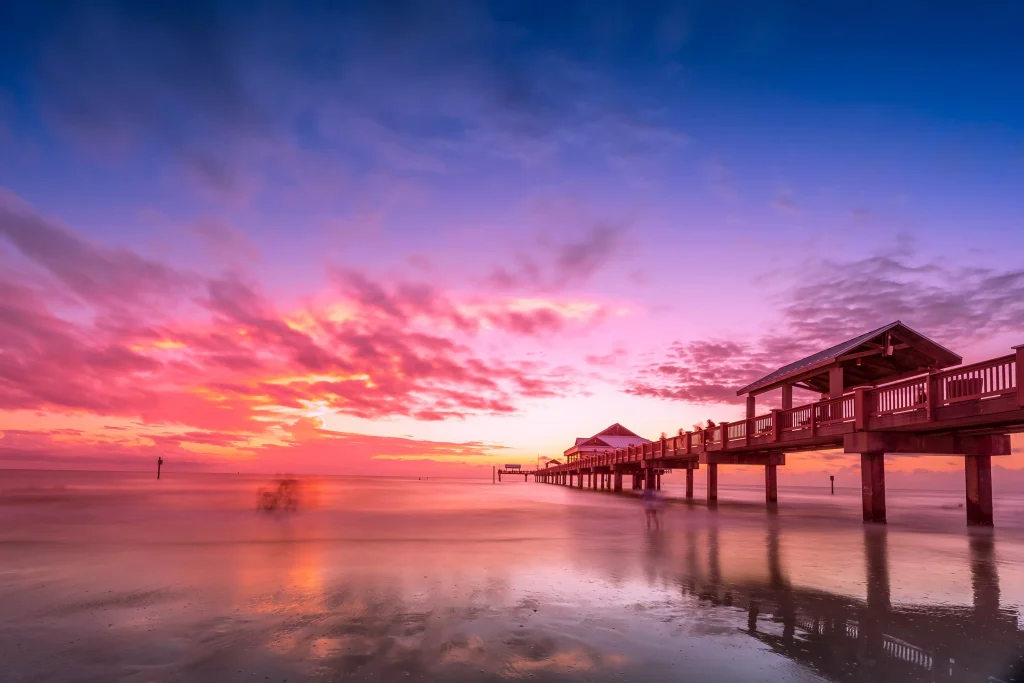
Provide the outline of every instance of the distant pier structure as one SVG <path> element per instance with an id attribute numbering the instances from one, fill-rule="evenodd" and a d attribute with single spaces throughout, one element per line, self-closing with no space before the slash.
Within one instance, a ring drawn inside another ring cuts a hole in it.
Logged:
<path id="1" fill-rule="evenodd" d="M 1024 345 L 1013 347 L 1011 354 L 965 366 L 960 356 L 898 321 L 896 321 L 784 366 L 737 391 L 746 397 L 746 418 L 655 440 L 645 439 L 617 423 L 590 437 L 579 438 L 564 454 L 564 462 L 553 461 L 533 471 L 504 468 L 501 473 L 534 476 L 535 481 L 596 490 L 622 491 L 623 476 L 632 477 L 632 489 L 660 488 L 661 476 L 670 470 L 686 472 L 686 498 L 693 498 L 693 472 L 703 466 L 707 473 L 707 502 L 716 502 L 719 465 L 755 465 L 764 467 L 766 504 L 777 503 L 777 468 L 786 464 L 787 453 L 838 448 L 861 457 L 863 521 L 881 523 L 886 521 L 884 455 L 906 453 L 962 457 L 964 461 L 967 525 L 993 526 L 991 457 L 1010 454 L 1010 433 L 1024 432 Z M 781 407 L 757 414 L 757 397 L 772 391 L 781 392 Z M 819 395 L 815 401 L 793 406 L 793 388 Z"/>

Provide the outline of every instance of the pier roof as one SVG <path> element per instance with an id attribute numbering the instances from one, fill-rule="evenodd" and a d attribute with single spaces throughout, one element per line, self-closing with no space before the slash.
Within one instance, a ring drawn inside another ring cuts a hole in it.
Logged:
<path id="1" fill-rule="evenodd" d="M 622 426 L 621 424 L 616 423 L 590 437 L 577 437 L 573 446 L 565 451 L 565 455 L 576 453 L 583 449 L 589 450 L 616 449 L 650 442 L 650 440 L 640 436 Z"/>
<path id="2" fill-rule="evenodd" d="M 737 391 L 737 395 L 762 393 L 787 384 L 816 392 L 829 392 L 829 369 L 838 366 L 844 369 L 844 390 L 859 386 L 870 386 L 901 379 L 932 369 L 939 369 L 961 364 L 962 358 L 936 342 L 910 328 L 897 320 L 780 368 Z"/>

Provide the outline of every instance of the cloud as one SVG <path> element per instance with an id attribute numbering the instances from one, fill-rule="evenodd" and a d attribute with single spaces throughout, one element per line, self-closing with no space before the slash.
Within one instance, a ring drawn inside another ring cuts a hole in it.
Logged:
<path id="1" fill-rule="evenodd" d="M 483 279 L 486 285 L 498 291 L 558 291 L 571 286 L 584 284 L 613 263 L 624 260 L 625 238 L 628 231 L 628 224 L 624 222 L 599 221 L 590 225 L 579 238 L 562 241 L 556 241 L 546 236 L 538 237 L 528 250 L 515 253 L 510 262 L 496 267 Z"/>
<path id="2" fill-rule="evenodd" d="M 489 467 L 504 448 L 499 445 L 480 442 L 451 442 L 380 436 L 325 430 L 315 420 L 299 419 L 271 443 L 254 442 L 255 433 L 207 431 L 158 431 L 136 426 L 127 432 L 118 429 L 113 436 L 98 436 L 67 429 L 8 429 L 0 442 L 0 466 L 13 467 L 73 468 L 85 465 L 92 469 L 151 470 L 158 456 L 165 460 L 165 470 L 187 470 L 269 472 L 279 471 L 358 474 L 409 474 L 411 462 L 415 473 L 472 474 L 481 467 Z M 222 456 L 223 448 L 232 453 L 229 459 Z"/>
<path id="3" fill-rule="evenodd" d="M 582 240 L 565 244 L 559 247 L 555 261 L 556 267 L 562 271 L 565 278 L 572 280 L 587 280 L 612 258 L 621 241 L 624 231 L 623 227 L 602 223 L 592 227 Z"/>
<path id="4" fill-rule="evenodd" d="M 918 261 L 911 252 L 895 252 L 849 261 L 828 261 L 798 269 L 802 278 L 779 297 L 780 326 L 753 339 L 676 341 L 661 353 L 662 359 L 639 369 L 627 386 L 626 393 L 696 403 L 740 403 L 734 391 L 783 365 L 898 319 L 950 348 L 969 347 L 1018 332 L 1024 325 L 1024 270 L 1001 271 L 990 268 L 958 267 L 939 262 Z"/>
<path id="5" fill-rule="evenodd" d="M 349 171 L 383 170 L 402 176 L 430 176 L 465 172 L 484 163 L 539 168 L 559 155 L 581 156 L 633 179 L 638 168 L 670 160 L 689 141 L 663 107 L 664 71 L 652 68 L 628 82 L 613 80 L 606 65 L 619 53 L 635 58 L 638 45 L 656 62 L 664 62 L 687 35 L 687 20 L 669 5 L 631 16 L 633 40 L 609 41 L 606 35 L 563 23 L 579 40 L 576 48 L 552 37 L 550 22 L 562 23 L 566 17 L 508 6 L 487 7 L 467 0 L 437 4 L 413 0 L 383 10 L 373 5 L 324 5 L 299 13 L 286 6 L 267 5 L 252 13 L 209 2 L 185 3 L 170 13 L 163 4 L 120 2 L 74 3 L 40 21 L 30 19 L 31 35 L 15 42 L 21 77 L 35 84 L 33 108 L 42 112 L 55 131 L 106 160 L 138 155 L 157 168 L 174 168 L 186 183 L 206 195 L 235 204 L 249 203 L 261 194 L 320 185 L 325 170 L 343 176 Z M 586 13 L 612 23 L 627 19 L 619 12 L 596 7 Z M 638 106 L 623 107 L 630 91 L 639 93 Z"/>
<path id="6" fill-rule="evenodd" d="M 177 294 L 190 283 L 186 275 L 155 261 L 144 258 L 128 250 L 98 247 L 80 238 L 67 229 L 43 218 L 9 194 L 0 193 L 0 234 L 28 260 L 58 280 L 69 294 L 84 301 L 112 308 L 118 308 L 127 304 L 151 304 Z"/>
<path id="7" fill-rule="evenodd" d="M 485 333 L 537 338 L 574 326 L 584 329 L 604 316 L 604 307 L 589 302 L 458 295 L 421 282 L 383 280 L 359 271 L 334 268 L 330 273 L 336 286 L 323 305 L 283 309 L 240 273 L 186 275 L 131 251 L 96 245 L 19 207 L 0 213 L 0 233 L 18 251 L 2 258 L 26 261 L 41 277 L 29 278 L 10 268 L 0 278 L 0 408 L 8 410 L 52 410 L 138 418 L 149 424 L 171 424 L 206 430 L 260 432 L 305 416 L 339 413 L 370 419 L 400 415 L 426 421 L 461 419 L 474 414 L 513 414 L 523 399 L 553 396 L 556 373 L 540 364 L 482 353 L 475 340 Z"/>
<path id="8" fill-rule="evenodd" d="M 184 230 L 203 244 L 211 254 L 229 262 L 246 261 L 258 261 L 261 257 L 260 251 L 247 235 L 229 223 L 219 219 L 207 217 L 185 225 Z"/>

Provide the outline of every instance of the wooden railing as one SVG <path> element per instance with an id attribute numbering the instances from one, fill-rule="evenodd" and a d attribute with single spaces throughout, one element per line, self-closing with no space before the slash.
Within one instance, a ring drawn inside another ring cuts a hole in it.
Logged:
<path id="1" fill-rule="evenodd" d="M 742 421 L 744 422 L 730 423 L 727 427 L 727 440 L 731 441 L 734 440 L 745 440 L 747 431 L 747 421 Z"/>
<path id="2" fill-rule="evenodd" d="M 787 432 L 795 430 L 811 428 L 813 403 L 785 410 L 779 412 L 780 425 L 783 432 Z"/>
<path id="3" fill-rule="evenodd" d="M 748 421 L 753 424 L 752 431 L 752 436 L 761 436 L 772 433 L 773 429 L 773 413 L 752 418 Z"/>
<path id="4" fill-rule="evenodd" d="M 848 394 L 837 398 L 821 401 L 813 405 L 814 417 L 813 423 L 817 426 L 821 426 L 851 421 L 855 420 L 855 398 L 853 394 Z"/>
<path id="5" fill-rule="evenodd" d="M 946 405 L 967 400 L 975 400 L 1017 391 L 1016 374 L 1016 355 L 1009 355 L 1003 357 L 946 371 L 932 376 L 936 405 Z"/>
<path id="6" fill-rule="evenodd" d="M 868 415 L 875 417 L 913 410 L 926 408 L 928 403 L 928 377 L 925 376 L 899 382 L 874 389 L 868 392 Z"/>

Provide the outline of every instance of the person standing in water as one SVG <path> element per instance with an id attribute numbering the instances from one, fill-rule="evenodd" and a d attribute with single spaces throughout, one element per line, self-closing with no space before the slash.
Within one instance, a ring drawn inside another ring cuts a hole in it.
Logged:
<path id="1" fill-rule="evenodd" d="M 646 527 L 650 531 L 653 519 L 655 529 L 660 529 L 660 520 L 659 518 L 660 504 L 657 493 L 654 488 L 645 488 L 641 497 L 645 511 Z"/>

